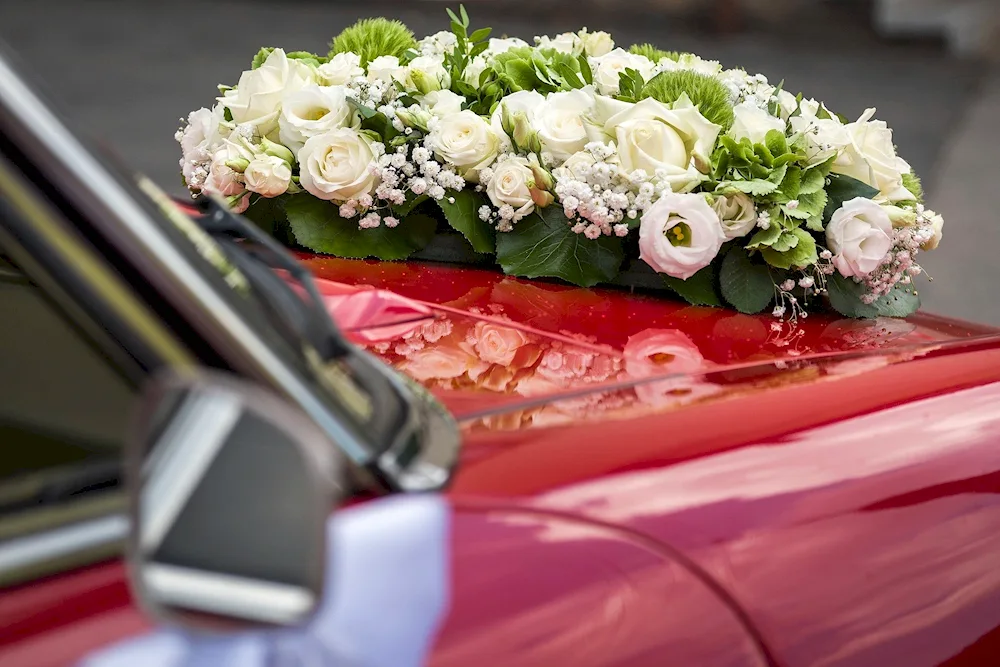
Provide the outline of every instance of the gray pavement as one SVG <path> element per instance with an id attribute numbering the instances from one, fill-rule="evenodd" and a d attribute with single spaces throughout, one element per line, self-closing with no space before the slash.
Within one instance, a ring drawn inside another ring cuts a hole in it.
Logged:
<path id="1" fill-rule="evenodd" d="M 656 1 L 631 2 L 538 0 L 533 3 L 467 1 L 474 23 L 494 26 L 495 32 L 525 37 L 588 26 L 612 31 L 619 44 L 649 41 L 762 72 L 776 82 L 784 78 L 786 87 L 821 99 L 848 116 L 857 116 L 869 105 L 896 130 L 896 143 L 928 185 L 931 205 L 947 216 L 944 245 L 925 262 L 937 281 L 924 290 L 928 309 L 1000 324 L 1000 297 L 992 297 L 992 280 L 1000 279 L 1000 264 L 991 260 L 991 248 L 1000 248 L 1000 226 L 992 216 L 994 157 L 1000 136 L 991 129 L 1000 107 L 1000 77 L 994 81 L 983 64 L 951 59 L 935 44 L 886 45 L 874 39 L 863 22 L 820 6 L 782 22 L 723 39 L 691 28 L 691 23 L 651 10 Z M 359 16 L 381 14 L 402 19 L 419 35 L 445 28 L 444 2 L 242 1 L 115 2 L 106 0 L 0 0 L 0 39 L 17 54 L 81 130 L 108 143 L 132 165 L 175 192 L 180 190 L 174 134 L 181 116 L 212 101 L 217 83 L 234 83 L 260 45 L 324 52 L 331 37 Z"/>

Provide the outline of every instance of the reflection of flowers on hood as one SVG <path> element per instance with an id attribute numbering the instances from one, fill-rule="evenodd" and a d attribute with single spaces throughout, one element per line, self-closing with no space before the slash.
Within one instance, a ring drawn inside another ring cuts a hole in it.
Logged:
<path id="1" fill-rule="evenodd" d="M 682 377 L 672 377 L 656 382 L 635 385 L 636 394 L 641 402 L 655 406 L 683 400 L 687 401 L 718 391 L 716 386 L 706 382 L 696 375 L 705 371 L 711 364 L 705 360 L 696 344 L 685 334 L 676 330 L 661 330 L 651 329 L 630 337 L 624 348 L 624 363 L 627 376 L 631 380 L 676 374 Z"/>

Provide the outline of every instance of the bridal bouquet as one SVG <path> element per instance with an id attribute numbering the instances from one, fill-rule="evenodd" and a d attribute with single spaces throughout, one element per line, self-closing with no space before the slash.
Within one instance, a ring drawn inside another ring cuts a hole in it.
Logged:
<path id="1" fill-rule="evenodd" d="M 615 281 L 623 271 L 657 272 L 668 287 L 693 304 L 732 307 L 747 314 L 771 310 L 778 318 L 804 317 L 809 306 L 826 304 L 850 317 L 907 316 L 920 306 L 912 280 L 921 273 L 917 252 L 937 247 L 944 220 L 923 206 L 920 182 L 896 151 L 890 129 L 869 110 L 852 122 L 815 101 L 771 85 L 764 76 L 645 44 L 621 48 L 608 33 L 583 31 L 533 39 L 491 38 L 488 27 L 472 31 L 465 10 L 449 13 L 451 28 L 418 41 L 402 23 L 384 19 L 361 20 L 334 38 L 327 55 L 262 48 L 234 87 L 221 86 L 216 105 L 190 113 L 178 135 L 184 181 L 193 194 L 226 197 L 230 206 L 299 246 L 340 257 L 401 259 L 423 250 L 442 232 L 460 233 L 475 252 L 491 256 L 508 275 L 558 278 L 583 287 Z"/>

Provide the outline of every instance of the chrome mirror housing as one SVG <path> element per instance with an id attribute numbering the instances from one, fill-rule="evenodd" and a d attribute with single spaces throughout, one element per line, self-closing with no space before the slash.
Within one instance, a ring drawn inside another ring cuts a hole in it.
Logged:
<path id="1" fill-rule="evenodd" d="M 172 375 L 158 378 L 147 387 L 128 451 L 132 528 L 127 551 L 132 586 L 143 606 L 156 617 L 201 629 L 296 625 L 308 619 L 320 603 L 327 566 L 327 519 L 343 491 L 340 452 L 307 416 L 270 392 L 230 376 L 199 372 L 190 376 Z"/>

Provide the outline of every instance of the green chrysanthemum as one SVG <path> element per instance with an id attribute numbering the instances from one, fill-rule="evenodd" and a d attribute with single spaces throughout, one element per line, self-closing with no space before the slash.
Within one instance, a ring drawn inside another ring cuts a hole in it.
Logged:
<path id="1" fill-rule="evenodd" d="M 921 180 L 917 175 L 917 174 L 911 171 L 911 173 L 905 174 L 902 175 L 902 182 L 904 187 L 915 196 L 916 203 L 924 203 L 924 193 Z"/>
<path id="2" fill-rule="evenodd" d="M 676 101 L 685 93 L 698 108 L 705 118 L 727 130 L 732 126 L 734 119 L 733 106 L 728 89 L 716 78 L 688 70 L 677 70 L 658 74 L 645 84 L 640 94 L 640 99 L 651 97 L 665 104 L 670 104 Z"/>
<path id="3" fill-rule="evenodd" d="M 371 61 L 380 56 L 391 56 L 402 57 L 406 51 L 416 47 L 416 38 L 406 25 L 399 21 L 382 18 L 370 18 L 361 20 L 345 29 L 331 41 L 330 58 L 338 53 L 353 52 L 360 56 L 362 66 L 366 66 Z"/>
<path id="4" fill-rule="evenodd" d="M 662 50 L 649 43 L 631 45 L 629 49 L 630 53 L 643 56 L 655 63 L 657 63 L 665 57 L 676 62 L 682 54 L 676 51 L 668 51 Z"/>

